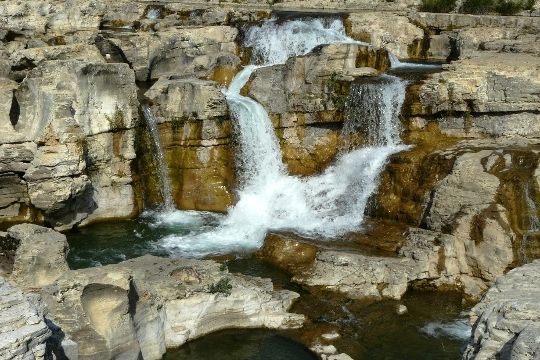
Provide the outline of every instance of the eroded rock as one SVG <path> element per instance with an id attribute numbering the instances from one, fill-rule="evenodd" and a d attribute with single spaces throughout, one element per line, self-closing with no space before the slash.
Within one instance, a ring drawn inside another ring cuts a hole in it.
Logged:
<path id="1" fill-rule="evenodd" d="M 538 260 L 510 271 L 505 275 L 497 279 L 493 287 L 489 289 L 480 302 L 471 311 L 471 320 L 474 324 L 472 337 L 463 357 L 465 359 L 493 359 L 502 358 L 515 360 L 520 359 L 536 359 L 540 353 L 540 304 L 538 300 L 540 296 L 540 262 Z"/>
<path id="2" fill-rule="evenodd" d="M 32 224 L 20 224 L 12 227 L 7 231 L 7 236 L 18 244 L 16 252 L 11 276 L 19 284 L 28 288 L 38 288 L 51 284 L 59 277 L 69 269 L 64 257 L 67 255 L 68 247 L 67 241 L 65 236 L 51 229 Z"/>
<path id="3" fill-rule="evenodd" d="M 242 327 L 262 327 L 282 329 L 300 327 L 304 320 L 303 316 L 286 312 L 299 295 L 287 290 L 274 291 L 271 280 L 231 274 L 218 263 L 210 260 L 167 259 L 148 255 L 114 265 L 78 270 L 69 270 L 65 259 L 67 244 L 63 235 L 51 229 L 29 224 L 21 224 L 9 229 L 8 236 L 19 242 L 11 279 L 24 288 L 40 293 L 49 310 L 47 315 L 53 334 L 51 349 L 56 354 L 64 352 L 80 359 L 107 359 L 121 357 L 127 359 L 160 359 L 167 348 L 178 347 L 188 341 L 220 329 Z"/>
<path id="4" fill-rule="evenodd" d="M 25 294 L 7 280 L 0 276 L 0 332 L 2 335 L 0 338 L 0 356 L 2 359 L 19 360 L 44 360 L 46 353 L 46 343 L 51 334 L 51 332 L 47 326 L 43 315 L 45 310 L 40 298 L 34 294 Z"/>

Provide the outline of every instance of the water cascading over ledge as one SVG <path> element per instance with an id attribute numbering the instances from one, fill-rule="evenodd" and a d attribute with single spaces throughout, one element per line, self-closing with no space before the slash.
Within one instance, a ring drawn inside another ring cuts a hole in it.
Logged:
<path id="1" fill-rule="evenodd" d="M 149 106 L 143 103 L 142 108 L 143 112 L 154 147 L 154 159 L 156 163 L 161 194 L 163 199 L 162 210 L 165 211 L 172 211 L 174 208 L 174 201 L 172 195 L 171 185 L 169 171 L 165 159 L 159 134 L 159 130 L 157 125 L 157 121 Z"/>
<path id="2" fill-rule="evenodd" d="M 320 175 L 302 178 L 288 175 L 282 160 L 279 144 L 267 111 L 253 99 L 239 94 L 256 69 L 283 63 L 290 57 L 305 54 L 319 45 L 334 43 L 359 44 L 345 35 L 342 21 L 297 20 L 281 23 L 272 20 L 252 28 L 246 33 L 246 46 L 252 46 L 253 57 L 263 64 L 248 66 L 235 77 L 228 90 L 224 92 L 234 120 L 235 132 L 239 146 L 238 157 L 241 183 L 238 192 L 238 201 L 215 230 L 192 236 L 168 236 L 161 243 L 174 254 L 184 256 L 202 256 L 215 253 L 237 252 L 259 247 L 269 230 L 289 230 L 308 236 L 323 238 L 332 238 L 357 229 L 361 225 L 367 200 L 376 188 L 378 175 L 384 166 L 389 155 L 406 148 L 399 141 L 399 120 L 397 116 L 404 97 L 405 86 L 389 86 L 388 96 L 375 100 L 380 111 L 373 114 L 371 121 L 377 123 L 378 141 L 371 143 L 366 147 L 343 154 Z"/>

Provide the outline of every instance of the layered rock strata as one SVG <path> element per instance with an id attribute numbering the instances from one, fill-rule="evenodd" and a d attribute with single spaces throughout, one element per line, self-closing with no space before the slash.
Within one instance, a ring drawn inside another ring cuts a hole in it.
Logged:
<path id="1" fill-rule="evenodd" d="M 25 224 L 10 228 L 7 235 L 19 241 L 11 280 L 23 288 L 41 295 L 47 308 L 46 317 L 50 330 L 46 326 L 43 333 L 28 333 L 30 344 L 41 344 L 53 331 L 49 343 L 51 352 L 58 356 L 64 354 L 70 358 L 87 359 L 106 359 L 122 357 L 128 359 L 160 359 L 167 349 L 180 346 L 188 341 L 220 329 L 240 327 L 264 327 L 278 329 L 301 327 L 304 316 L 286 312 L 299 295 L 287 290 L 274 291 L 271 280 L 246 276 L 230 274 L 225 267 L 214 261 L 160 258 L 148 255 L 115 265 L 79 270 L 69 270 L 65 260 L 66 244 L 64 236 L 52 230 L 35 225 Z M 10 300 L 9 293 L 0 297 L 4 301 Z"/>
<path id="2" fill-rule="evenodd" d="M 493 287 L 489 289 L 480 302 L 471 310 L 471 320 L 474 324 L 472 337 L 463 357 L 465 359 L 496 359 L 501 358 L 514 360 L 521 359 L 536 359 L 540 354 L 540 304 L 538 300 L 540 296 L 539 292 L 540 286 L 540 260 L 515 269 L 498 279 Z"/>

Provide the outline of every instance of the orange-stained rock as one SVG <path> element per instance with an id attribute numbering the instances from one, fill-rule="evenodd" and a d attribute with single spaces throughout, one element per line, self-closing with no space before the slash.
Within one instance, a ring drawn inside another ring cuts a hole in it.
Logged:
<path id="1" fill-rule="evenodd" d="M 278 267 L 295 274 L 312 265 L 315 260 L 318 250 L 317 246 L 298 239 L 293 236 L 289 236 L 285 234 L 280 234 L 270 233 L 266 238 L 263 247 L 258 251 L 257 256 L 265 260 Z"/>

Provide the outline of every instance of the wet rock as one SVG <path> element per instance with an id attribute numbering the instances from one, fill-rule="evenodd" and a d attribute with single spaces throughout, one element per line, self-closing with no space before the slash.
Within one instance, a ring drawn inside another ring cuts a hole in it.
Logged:
<path id="1" fill-rule="evenodd" d="M 399 304 L 396 308 L 396 312 L 398 315 L 402 315 L 407 313 L 408 311 L 407 307 L 405 305 L 401 304 Z"/>
<path id="2" fill-rule="evenodd" d="M 310 267 L 314 262 L 318 251 L 317 247 L 304 241 L 298 240 L 291 236 L 270 233 L 270 234 L 266 236 L 263 247 L 257 252 L 257 256 L 269 262 L 273 265 L 291 272 L 295 273 L 303 268 Z"/>
<path id="3" fill-rule="evenodd" d="M 45 310 L 40 298 L 34 294 L 26 294 L 22 292 L 12 284 L 0 276 L 0 332 L 2 335 L 0 339 L 0 357 L 4 359 L 23 360 L 21 359 L 38 360 L 45 360 L 46 346 L 47 339 L 51 336 L 51 332 L 47 326 L 43 315 Z"/>
<path id="4" fill-rule="evenodd" d="M 330 333 L 326 333 L 321 335 L 322 338 L 326 340 L 334 340 L 340 337 L 340 334 L 336 332 L 332 332 Z"/>
<path id="5" fill-rule="evenodd" d="M 392 191 L 380 193 L 376 198 L 383 200 L 378 205 L 390 212 L 376 211 L 377 216 L 396 216 L 392 209 L 388 207 L 394 197 L 402 193 L 414 195 L 416 209 L 421 208 L 421 212 L 415 211 L 415 216 L 401 219 L 414 225 L 423 227 L 429 231 L 414 232 L 433 239 L 425 241 L 440 245 L 437 263 L 441 278 L 429 281 L 440 286 L 454 284 L 461 286 L 467 295 L 477 299 L 495 279 L 524 258 L 523 248 L 527 248 L 529 259 L 534 257 L 531 252 L 535 246 L 526 243 L 536 243 L 535 237 L 526 235 L 531 227 L 531 221 L 528 214 L 535 213 L 524 200 L 530 197 L 529 191 L 536 191 L 534 170 L 537 166 L 536 151 L 537 141 L 512 138 L 503 138 L 496 140 L 477 140 L 463 141 L 434 152 L 423 160 L 417 161 L 418 167 L 407 168 L 414 173 L 430 173 L 433 178 L 428 185 L 403 176 L 401 172 L 395 170 L 408 155 L 404 153 L 396 157 L 396 167 L 389 167 L 388 173 L 383 173 L 383 188 L 391 187 Z M 407 210 L 405 200 L 400 198 L 401 206 Z M 389 179 L 393 179 L 390 184 L 384 185 Z M 445 165 L 437 171 L 438 164 Z M 410 231 L 408 241 L 412 240 Z"/>
<path id="6" fill-rule="evenodd" d="M 174 197 L 178 208 L 214 211 L 225 211 L 233 202 L 234 166 L 233 150 L 231 146 L 232 124 L 229 118 L 227 102 L 218 84 L 213 81 L 190 78 L 184 79 L 161 78 L 145 94 L 153 103 L 152 110 L 158 121 L 161 141 L 171 177 Z"/>
<path id="7" fill-rule="evenodd" d="M 348 355 L 344 353 L 340 353 L 342 354 L 337 354 L 326 356 L 326 360 L 353 360 L 353 358 Z M 325 359 L 325 355 L 324 356 L 323 354 L 322 359 Z"/>
<path id="8" fill-rule="evenodd" d="M 308 270 L 295 274 L 293 281 L 310 286 L 320 286 L 326 289 L 343 293 L 352 298 L 373 298 L 377 299 L 386 298 L 400 299 L 407 289 L 409 279 L 421 277 L 422 270 L 417 269 L 415 261 L 408 259 L 377 257 L 351 253 L 334 251 L 320 251 L 313 266 Z"/>
<path id="9" fill-rule="evenodd" d="M 383 71 L 389 67 L 388 55 L 387 51 L 351 44 L 333 44 L 320 47 L 308 55 L 289 59 L 286 64 L 260 68 L 255 71 L 245 89 L 250 97 L 262 104 L 269 113 L 279 138 L 283 157 L 290 173 L 296 175 L 310 175 L 321 172 L 334 158 L 339 149 L 341 129 L 343 121 L 343 108 L 348 95 L 349 83 L 357 76 L 371 75 L 377 71 Z M 373 69 L 366 72 L 366 68 Z"/>
<path id="10" fill-rule="evenodd" d="M 481 302 L 471 310 L 471 322 L 474 323 L 472 336 L 463 358 L 468 359 L 494 359 L 498 358 L 515 359 L 535 359 L 540 353 L 540 345 L 538 341 L 540 334 L 540 303 L 538 302 L 540 285 L 540 260 L 515 269 L 500 277 L 484 296 Z"/>

